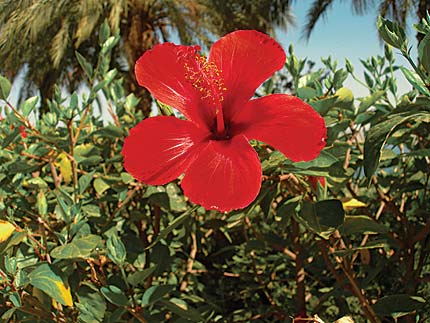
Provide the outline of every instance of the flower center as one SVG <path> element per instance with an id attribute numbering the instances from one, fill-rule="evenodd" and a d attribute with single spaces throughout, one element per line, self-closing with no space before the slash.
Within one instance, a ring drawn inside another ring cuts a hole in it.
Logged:
<path id="1" fill-rule="evenodd" d="M 200 92 L 202 101 L 211 106 L 215 109 L 216 115 L 215 126 L 212 130 L 216 138 L 223 139 L 227 139 L 229 132 L 225 124 L 223 113 L 222 104 L 224 99 L 223 94 L 227 89 L 226 88 L 220 70 L 214 62 L 208 62 L 206 57 L 198 54 L 200 47 L 196 46 L 192 47 L 188 47 L 187 50 L 181 53 L 181 58 L 184 60 L 185 78 L 195 88 Z"/>

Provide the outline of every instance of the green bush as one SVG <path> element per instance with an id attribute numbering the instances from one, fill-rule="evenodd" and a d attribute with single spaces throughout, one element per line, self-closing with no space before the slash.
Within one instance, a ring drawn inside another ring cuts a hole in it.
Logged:
<path id="1" fill-rule="evenodd" d="M 164 186 L 146 186 L 134 180 L 123 168 L 121 152 L 123 140 L 131 128 L 144 118 L 138 98 L 125 92 L 116 70 L 109 70 L 110 54 L 119 38 L 112 36 L 100 45 L 103 49 L 97 66 L 92 66 L 77 52 L 76 57 L 88 77 L 89 90 L 83 94 L 72 93 L 66 96 L 58 87 L 45 115 L 37 115 L 37 97 L 29 98 L 17 108 L 8 103 L 10 82 L 0 77 L 0 96 L 4 118 L 0 124 L 0 316 L 6 322 L 291 322 L 296 315 L 318 315 L 329 322 L 349 314 L 357 322 L 382 322 L 400 318 L 408 322 L 424 322 L 429 319 L 430 239 L 430 109 L 429 22 L 422 22 L 417 28 L 426 35 L 419 47 L 419 65 L 413 64 L 404 34 L 395 24 L 381 19 L 378 24 L 383 40 L 398 49 L 413 65 L 411 69 L 396 66 L 391 46 L 385 46 L 385 54 L 362 61 L 365 68 L 365 83 L 370 95 L 357 99 L 343 83 L 348 76 L 358 80 L 350 63 L 341 68 L 330 57 L 322 60 L 324 68 L 306 71 L 306 61 L 296 57 L 291 46 L 285 68 L 262 86 L 257 95 L 291 92 L 309 103 L 324 117 L 328 130 L 327 146 L 318 158 L 309 162 L 292 163 L 278 152 L 259 142 L 252 143 L 261 158 L 264 177 L 261 191 L 255 202 L 244 210 L 223 214 L 192 205 L 182 193 L 176 181 Z M 399 68 L 414 88 L 403 95 L 398 94 L 394 72 Z M 170 113 L 168 107 L 157 105 L 160 114 Z"/>

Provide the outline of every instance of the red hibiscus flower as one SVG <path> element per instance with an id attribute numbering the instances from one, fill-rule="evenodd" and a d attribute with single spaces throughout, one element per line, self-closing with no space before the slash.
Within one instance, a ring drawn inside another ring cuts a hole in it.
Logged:
<path id="1" fill-rule="evenodd" d="M 171 116 L 159 116 L 145 119 L 132 129 L 125 140 L 122 153 L 126 170 L 138 180 L 151 185 L 163 185 L 185 173 L 181 183 L 184 193 L 191 201 L 208 209 L 215 209 L 223 212 L 246 207 L 256 198 L 261 186 L 262 171 L 258 155 L 249 143 L 251 139 L 262 141 L 276 148 L 293 161 L 307 161 L 315 158 L 325 145 L 326 129 L 323 119 L 309 106 L 296 97 L 283 94 L 274 94 L 259 98 L 252 98 L 258 86 L 284 65 L 286 58 L 285 53 L 278 43 L 267 35 L 252 30 L 240 30 L 229 34 L 216 41 L 210 51 L 208 59 L 199 55 L 199 46 L 182 46 L 169 43 L 163 43 L 144 53 L 136 63 L 135 71 L 138 83 L 148 89 L 157 100 L 178 110 L 188 120 L 184 120 Z"/>

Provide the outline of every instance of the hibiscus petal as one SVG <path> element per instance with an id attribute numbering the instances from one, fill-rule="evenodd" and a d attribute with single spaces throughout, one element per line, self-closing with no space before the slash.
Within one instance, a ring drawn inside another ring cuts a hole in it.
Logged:
<path id="1" fill-rule="evenodd" d="M 256 89 L 268 78 L 276 71 L 282 68 L 286 60 L 286 56 L 284 51 L 280 45 L 272 38 L 262 33 L 252 30 L 240 30 L 228 34 L 215 42 L 210 51 L 209 61 L 215 63 L 221 71 L 227 91 L 224 96 L 225 100 L 223 107 L 225 117 L 229 119 L 234 115 L 235 111 L 239 108 L 254 95 Z"/>
<path id="2" fill-rule="evenodd" d="M 213 121 L 213 116 L 207 116 L 203 114 L 207 112 L 204 108 L 198 108 L 201 104 L 201 95 L 197 90 L 185 77 L 185 69 L 184 65 L 188 59 L 196 53 L 198 46 L 187 46 L 177 45 L 170 43 L 163 43 L 155 46 L 143 54 L 136 63 L 135 68 L 136 77 L 139 84 L 149 90 L 154 97 L 161 102 L 174 108 L 181 112 L 187 119 L 193 121 L 199 125 L 206 126 L 208 118 Z"/>
<path id="3" fill-rule="evenodd" d="M 317 157 L 325 145 L 326 133 L 326 127 L 323 119 L 313 108 L 296 97 L 282 94 L 276 94 L 249 101 L 234 121 L 232 128 L 235 130 L 233 134 L 242 133 L 250 139 L 256 139 L 271 145 L 283 153 L 285 156 L 294 161 L 308 161 Z"/>
<path id="4" fill-rule="evenodd" d="M 160 116 L 146 119 L 141 122 L 135 127 L 131 129 L 129 136 L 125 139 L 122 153 L 124 157 L 124 167 L 135 178 L 147 184 L 154 185 L 161 185 L 175 179 L 185 171 L 196 157 L 199 147 L 204 147 L 204 141 L 208 134 L 195 127 L 193 123 L 173 117 Z"/>
<path id="5" fill-rule="evenodd" d="M 210 141 L 204 150 L 200 151 L 199 156 L 190 166 L 185 175 L 181 185 L 186 196 L 193 202 L 201 205 L 207 209 L 213 209 L 225 212 L 235 209 L 243 208 L 250 204 L 256 197 L 260 191 L 262 173 L 259 159 L 257 154 L 244 136 L 239 135 L 230 140 Z"/>

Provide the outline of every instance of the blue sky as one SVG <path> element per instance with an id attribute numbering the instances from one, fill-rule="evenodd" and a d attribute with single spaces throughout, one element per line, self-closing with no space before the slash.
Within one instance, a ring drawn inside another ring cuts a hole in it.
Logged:
<path id="1" fill-rule="evenodd" d="M 293 44 L 297 56 L 301 58 L 307 57 L 314 62 L 319 63 L 321 57 L 325 58 L 331 55 L 343 67 L 346 56 L 353 64 L 357 75 L 362 78 L 362 68 L 359 59 L 365 59 L 371 56 L 379 54 L 383 55 L 383 46 L 379 40 L 376 27 L 377 8 L 369 8 L 368 13 L 362 16 L 354 15 L 351 6 L 350 1 L 335 1 L 333 5 L 327 12 L 325 18 L 319 20 L 308 42 L 302 36 L 303 27 L 307 21 L 306 16 L 308 9 L 313 1 L 307 0 L 294 1 L 292 8 L 292 12 L 296 18 L 296 25 L 287 29 L 287 31 L 277 30 L 277 38 L 285 50 L 288 48 L 289 44 Z M 357 96 L 366 95 L 367 91 L 355 82 L 348 80 L 347 84 Z M 412 24 L 418 22 L 412 19 L 409 19 L 407 34 L 413 48 L 416 48 L 415 35 Z M 410 86 L 404 78 L 402 74 L 398 73 L 398 83 L 400 93 L 410 90 Z M 408 66 L 406 60 L 399 54 L 397 50 L 394 50 L 397 64 Z"/>

